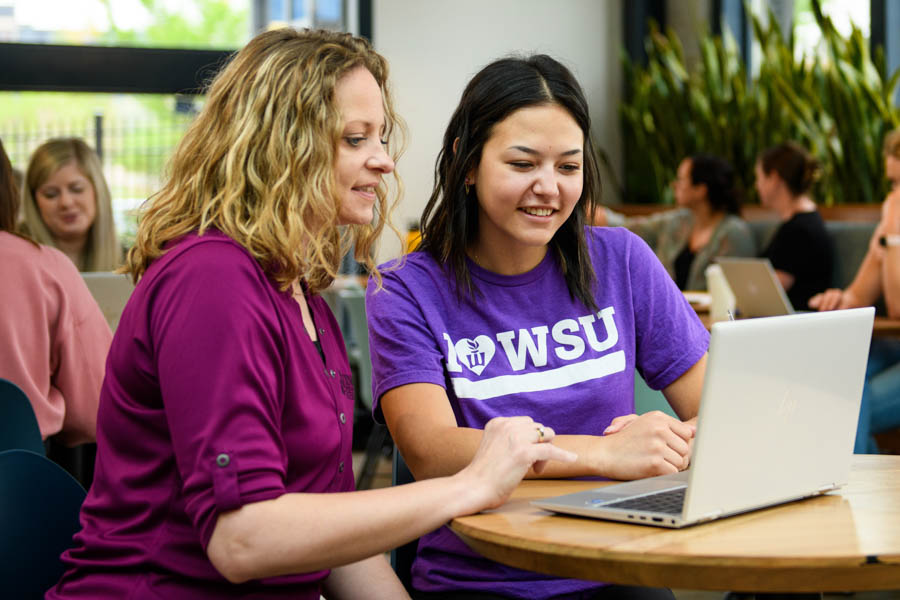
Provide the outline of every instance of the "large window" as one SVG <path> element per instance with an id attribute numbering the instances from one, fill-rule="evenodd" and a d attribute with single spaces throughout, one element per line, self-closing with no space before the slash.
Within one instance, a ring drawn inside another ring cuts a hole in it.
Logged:
<path id="1" fill-rule="evenodd" d="M 270 24 L 288 24 L 295 27 L 311 27 L 338 30 L 353 30 L 349 25 L 343 0 L 267 0 L 265 19 Z"/>
<path id="2" fill-rule="evenodd" d="M 135 230 L 134 209 L 159 187 L 165 162 L 202 101 L 201 97 L 152 94 L 47 92 L 25 90 L 0 92 L 0 135 L 15 167 L 24 172 L 31 152 L 48 138 L 80 136 L 100 153 L 112 193 L 117 229 L 127 244 Z M 250 2 L 244 0 L 33 0 L 0 0 L 0 40 L 31 45 L 24 54 L 16 53 L 17 43 L 7 48 L 7 54 L 18 58 L 36 54 L 47 43 L 47 52 L 76 53 L 82 49 L 65 50 L 62 46 L 106 46 L 132 48 L 235 49 L 246 43 L 252 33 Z M 150 72 L 153 67 L 139 62 L 150 55 L 136 51 L 131 55 L 123 48 L 126 74 L 141 89 L 141 74 Z M 77 81 L 59 81 L 61 87 L 79 88 Z M 37 72 L 43 68 L 39 61 L 27 68 Z M 107 62 L 106 75 L 114 75 L 115 69 Z M 113 81 L 107 89 L 117 87 Z M 45 87 L 44 81 L 34 87 Z M 183 87 L 197 88 L 193 83 Z"/>
<path id="3" fill-rule="evenodd" d="M 6 9 L 7 17 L 0 17 L 0 39 L 13 42 L 82 45 L 224 49 L 236 49 L 248 40 L 252 32 L 250 2 L 244 0 L 0 0 L 0 15 Z"/>
<path id="4" fill-rule="evenodd" d="M 839 33 L 845 36 L 849 36 L 854 25 L 858 28 L 866 39 L 870 38 L 871 18 L 871 3 L 860 0 L 820 0 L 823 14 L 829 17 Z M 795 44 L 794 51 L 797 58 L 804 54 L 809 55 L 820 50 L 821 32 L 815 19 L 811 0 L 795 0 L 793 10 Z"/>
<path id="5" fill-rule="evenodd" d="M 24 171 L 33 149 L 51 137 L 81 137 L 100 153 L 113 198 L 117 229 L 127 243 L 135 232 L 134 209 L 159 188 L 166 161 L 204 99 L 196 94 L 230 52 L 244 45 L 255 31 L 277 26 L 318 27 L 359 32 L 359 0 L 0 0 L 0 43 L 0 91 L 0 114 L 0 136 L 15 167 Z M 117 93 L 79 93 L 85 91 Z"/>

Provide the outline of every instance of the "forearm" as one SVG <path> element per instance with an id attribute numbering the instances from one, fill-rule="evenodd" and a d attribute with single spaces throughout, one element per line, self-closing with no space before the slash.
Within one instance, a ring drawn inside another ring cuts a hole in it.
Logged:
<path id="1" fill-rule="evenodd" d="M 430 430 L 404 431 L 401 422 L 394 434 L 404 459 L 415 477 L 419 480 L 452 475 L 464 468 L 473 458 L 483 435 L 483 430 L 453 426 Z M 530 469 L 525 478 L 565 478 L 603 475 L 603 465 L 611 459 L 606 456 L 604 439 L 598 435 L 556 435 L 552 444 L 579 455 L 574 463 L 549 462 L 539 474 Z"/>
<path id="2" fill-rule="evenodd" d="M 883 273 L 885 266 L 884 253 L 869 249 L 854 279 L 844 292 L 841 308 L 854 308 L 873 305 L 885 289 Z"/>
<path id="3" fill-rule="evenodd" d="M 576 457 L 551 444 L 555 434 L 549 426 L 542 441 L 537 434 L 537 426 L 529 417 L 495 418 L 487 423 L 479 446 L 470 464 L 457 475 L 412 483 L 408 485 L 349 493 L 290 493 L 275 499 L 248 504 L 218 516 L 207 550 L 208 557 L 217 570 L 231 582 L 238 583 L 254 579 L 334 568 L 357 562 L 403 544 L 443 525 L 454 517 L 502 505 L 520 482 L 527 469 L 552 461 L 573 461 Z"/>
<path id="4" fill-rule="evenodd" d="M 402 453 L 414 476 L 418 479 L 447 476 L 456 473 L 471 461 L 483 433 L 480 429 L 453 427 L 437 430 L 419 431 L 415 441 L 406 439 L 401 435 L 394 435 Z M 538 473 L 531 469 L 524 476 L 529 479 L 555 479 L 592 476 L 601 476 L 619 479 L 631 479 L 656 473 L 648 473 L 643 465 L 636 470 L 622 470 L 623 451 L 620 440 L 613 435 L 607 436 L 598 431 L 598 435 L 555 435 L 553 445 L 578 455 L 576 461 L 569 463 L 551 461 Z M 666 427 L 665 423 L 659 422 L 659 429 Z M 635 453 L 642 452 L 636 448 L 632 448 Z M 687 422 L 693 424 L 695 419 Z"/>
<path id="5" fill-rule="evenodd" d="M 266 577 L 309 572 L 354 563 L 403 544 L 437 528 L 457 516 L 477 510 L 476 491 L 470 489 L 460 477 L 435 479 L 404 486 L 349 493 L 321 494 L 286 494 L 276 499 L 249 504 L 219 517 L 207 551 L 211 561 L 222 574 L 233 583 Z"/>
<path id="6" fill-rule="evenodd" d="M 405 599 L 410 598 L 381 553 L 370 558 L 333 569 L 324 583 L 323 595 L 329 600 L 354 600 Z"/>
<path id="7" fill-rule="evenodd" d="M 892 246 L 886 249 L 882 262 L 882 268 L 881 270 L 885 302 L 889 318 L 900 318 L 900 246 Z"/>
<path id="8" fill-rule="evenodd" d="M 893 318 L 900 318 L 900 247 L 891 245 L 881 251 L 881 267 L 880 272 L 882 280 L 884 297 L 889 316 Z M 882 218 L 875 235 L 895 236 L 900 234 L 900 187 L 890 192 L 883 205 Z"/>
<path id="9" fill-rule="evenodd" d="M 553 442 L 556 446 L 577 454 L 578 458 L 574 463 L 565 463 L 551 462 L 538 474 L 530 470 L 525 478 L 551 479 L 556 478 L 568 478 L 590 476 L 608 476 L 612 471 L 612 464 L 616 458 L 611 450 L 608 438 L 598 435 L 557 435 Z"/>

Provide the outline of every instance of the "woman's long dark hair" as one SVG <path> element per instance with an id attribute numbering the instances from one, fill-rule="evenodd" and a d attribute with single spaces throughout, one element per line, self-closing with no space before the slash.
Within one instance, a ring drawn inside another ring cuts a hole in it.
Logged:
<path id="1" fill-rule="evenodd" d="M 742 197 L 736 181 L 735 171 L 728 161 L 716 156 L 701 154 L 690 156 L 691 166 L 691 181 L 693 185 L 704 184 L 707 188 L 707 198 L 712 209 L 717 212 L 723 212 L 727 214 L 740 215 Z"/>
<path id="2" fill-rule="evenodd" d="M 590 117 L 583 91 L 571 72 L 557 61 L 547 55 L 536 55 L 525 58 L 510 57 L 498 60 L 483 68 L 468 84 L 446 130 L 435 168 L 435 186 L 421 218 L 422 243 L 419 249 L 432 255 L 439 263 L 447 265 L 454 274 L 459 295 L 476 293 L 466 261 L 466 247 L 476 239 L 478 232 L 478 201 L 476 193 L 466 193 L 465 180 L 467 173 L 478 166 L 484 146 L 496 125 L 515 111 L 527 107 L 554 104 L 565 108 L 583 131 L 584 179 L 582 194 L 571 215 L 548 243 L 560 263 L 570 294 L 592 309 L 597 308 L 590 288 L 595 278 L 585 238 L 586 215 L 592 214 L 600 193 L 600 177 L 590 133 Z"/>
<path id="3" fill-rule="evenodd" d="M 17 230 L 17 224 L 20 202 L 19 184 L 17 183 L 15 173 L 1 140 L 0 141 L 0 230 L 16 235 L 33 243 L 38 246 L 35 241 Z"/>
<path id="4" fill-rule="evenodd" d="M 19 193 L 12 166 L 3 146 L 2 141 L 0 141 L 0 231 L 15 232 L 19 205 Z"/>

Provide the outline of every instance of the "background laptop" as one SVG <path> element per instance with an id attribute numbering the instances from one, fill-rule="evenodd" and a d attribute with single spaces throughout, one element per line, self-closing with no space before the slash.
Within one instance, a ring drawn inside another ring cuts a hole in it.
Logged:
<path id="1" fill-rule="evenodd" d="M 720 257 L 717 261 L 735 297 L 737 313 L 739 317 L 760 317 L 792 314 L 794 310 L 769 260 L 764 258 L 742 258 Z"/>
<path id="2" fill-rule="evenodd" d="M 83 272 L 81 274 L 88 288 L 101 309 L 113 333 L 115 331 L 125 305 L 134 289 L 134 285 L 126 274 L 119 274 L 111 272 Z"/>
<path id="3" fill-rule="evenodd" d="M 875 308 L 856 309 L 714 323 L 690 470 L 676 474 L 639 480 L 532 502 L 537 506 L 557 512 L 668 527 L 681 527 L 823 493 L 845 484 L 849 474 Z"/>

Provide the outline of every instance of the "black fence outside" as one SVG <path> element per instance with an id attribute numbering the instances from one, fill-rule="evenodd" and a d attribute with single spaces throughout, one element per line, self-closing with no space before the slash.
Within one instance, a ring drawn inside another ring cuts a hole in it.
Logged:
<path id="1" fill-rule="evenodd" d="M 45 141 L 59 137 L 81 137 L 100 154 L 105 176 L 111 192 L 118 233 L 126 244 L 132 239 L 135 227 L 135 210 L 151 195 L 159 189 L 167 162 L 178 142 L 190 123 L 193 115 L 177 113 L 167 119 L 110 119 L 98 114 L 88 118 L 67 121 L 15 122 L 0 122 L 0 137 L 14 167 L 24 172 L 32 152 Z"/>

